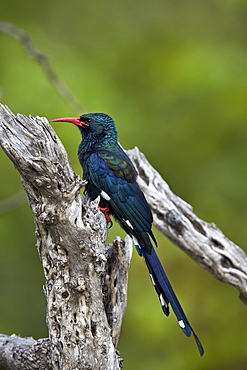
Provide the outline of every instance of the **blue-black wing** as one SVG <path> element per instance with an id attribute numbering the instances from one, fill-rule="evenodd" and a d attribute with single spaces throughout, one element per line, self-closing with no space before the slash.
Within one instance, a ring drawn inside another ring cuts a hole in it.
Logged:
<path id="1" fill-rule="evenodd" d="M 93 153 L 88 159 L 86 166 L 86 177 L 93 185 L 97 191 L 108 203 L 113 213 L 127 233 L 135 237 L 142 247 L 147 249 L 150 254 L 152 248 L 152 244 L 148 235 L 148 233 L 156 244 L 154 236 L 151 230 L 152 220 L 152 215 L 148 204 L 136 180 L 137 174 L 135 169 L 131 162 L 124 152 L 118 152 L 116 156 L 112 153 L 105 151 L 98 154 Z"/>
<path id="2" fill-rule="evenodd" d="M 204 351 L 202 346 L 199 340 L 191 326 L 180 304 L 165 272 L 151 243 L 149 236 L 156 242 L 151 229 L 153 219 L 150 209 L 144 196 L 136 181 L 137 174 L 131 162 L 124 152 L 116 155 L 105 151 L 98 154 L 94 153 L 88 158 L 85 170 L 87 179 L 92 186 L 91 191 L 94 191 L 107 201 L 112 211 L 126 232 L 133 237 L 138 253 L 144 257 L 147 266 L 153 283 L 161 303 L 163 311 L 168 317 L 169 313 L 169 302 L 170 302 L 179 324 L 185 335 L 190 336 L 193 334 L 200 354 L 203 355 Z"/>

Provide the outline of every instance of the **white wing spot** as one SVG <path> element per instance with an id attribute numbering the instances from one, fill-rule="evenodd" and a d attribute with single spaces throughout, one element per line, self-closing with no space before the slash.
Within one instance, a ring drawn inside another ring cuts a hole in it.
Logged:
<path id="1" fill-rule="evenodd" d="M 108 201 L 110 200 L 110 196 L 104 191 L 102 190 L 100 193 L 100 194 L 102 197 L 103 198 Z"/>
<path id="2" fill-rule="evenodd" d="M 133 228 L 133 227 L 128 219 L 127 221 L 126 219 L 126 223 L 132 230 Z"/>
<path id="3" fill-rule="evenodd" d="M 134 237 L 132 237 L 133 241 L 135 246 L 139 248 L 140 252 L 141 250 L 139 246 L 139 244 L 136 238 Z"/>
<path id="4" fill-rule="evenodd" d="M 178 322 L 181 328 L 185 328 L 185 325 L 183 320 L 179 320 Z"/>
<path id="5" fill-rule="evenodd" d="M 150 274 L 151 280 L 154 286 L 155 286 L 155 282 L 151 273 Z M 163 298 L 163 297 L 162 296 L 162 298 Z"/>
<path id="6" fill-rule="evenodd" d="M 163 294 L 160 294 L 159 299 L 160 299 L 161 305 L 167 307 L 167 304 L 162 295 Z"/>

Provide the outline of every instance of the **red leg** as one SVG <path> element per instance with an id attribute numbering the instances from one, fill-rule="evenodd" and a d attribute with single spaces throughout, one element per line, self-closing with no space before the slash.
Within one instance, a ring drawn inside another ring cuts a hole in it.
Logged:
<path id="1" fill-rule="evenodd" d="M 107 207 L 102 207 L 98 206 L 98 207 L 100 210 L 100 211 L 104 213 L 106 220 L 109 225 L 110 222 L 110 227 L 112 226 L 112 222 L 109 214 L 110 209 Z"/>

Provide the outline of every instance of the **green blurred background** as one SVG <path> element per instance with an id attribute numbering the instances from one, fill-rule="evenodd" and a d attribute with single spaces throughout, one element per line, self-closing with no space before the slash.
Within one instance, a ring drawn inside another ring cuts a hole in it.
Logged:
<path id="1" fill-rule="evenodd" d="M 1 21 L 9 21 L 24 30 L 30 35 L 35 46 L 50 58 L 56 71 L 68 85 L 81 103 L 90 112 L 106 112 L 116 119 L 120 142 L 127 149 L 138 146 L 165 179 L 175 193 L 193 205 L 195 213 L 208 222 L 215 222 L 229 238 L 246 250 L 247 231 L 246 148 L 247 125 L 247 2 L 243 0 L 209 0 L 187 1 L 177 0 L 129 1 L 27 0 L 23 1 L 1 0 Z M 156 231 L 160 247 L 158 252 L 192 325 L 205 347 L 205 356 L 200 358 L 193 340 L 184 337 L 172 313 L 168 320 L 162 313 L 143 261 L 134 252 L 129 280 L 129 299 L 118 348 L 124 359 L 124 368 L 148 370 L 247 369 L 247 308 L 238 298 L 238 292 L 232 287 L 217 281 Z M 35 245 L 33 216 L 26 203 L 6 213 L 1 202 L 0 237 L 0 332 L 38 338 L 48 336 L 45 321 L 45 299 L 42 291 L 43 275 Z M 6 34 L 0 33 L 0 102 L 7 104 L 13 112 L 44 116 L 50 119 L 77 114 L 60 97 L 37 64 L 29 57 L 21 44 Z M 19 175 L 7 157 L 0 150 L 0 201 L 17 194 L 22 188 Z M 76 173 L 81 174 L 76 152 L 80 137 L 77 128 L 64 124 L 52 124 L 67 149 Z M 109 242 L 118 234 L 125 236 L 115 224 L 109 234 Z"/>

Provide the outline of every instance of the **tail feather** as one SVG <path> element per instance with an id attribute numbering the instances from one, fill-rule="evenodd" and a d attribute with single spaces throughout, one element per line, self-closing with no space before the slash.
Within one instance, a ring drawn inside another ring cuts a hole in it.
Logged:
<path id="1" fill-rule="evenodd" d="M 143 256 L 149 271 L 151 278 L 160 301 L 164 312 L 168 317 L 169 311 L 168 303 L 170 302 L 172 308 L 177 318 L 179 325 L 186 336 L 190 337 L 192 333 L 194 337 L 201 357 L 205 352 L 199 339 L 192 328 L 177 298 L 175 293 L 165 272 L 154 249 L 153 248 L 150 254 L 143 248 L 136 245 L 139 254 Z"/>

